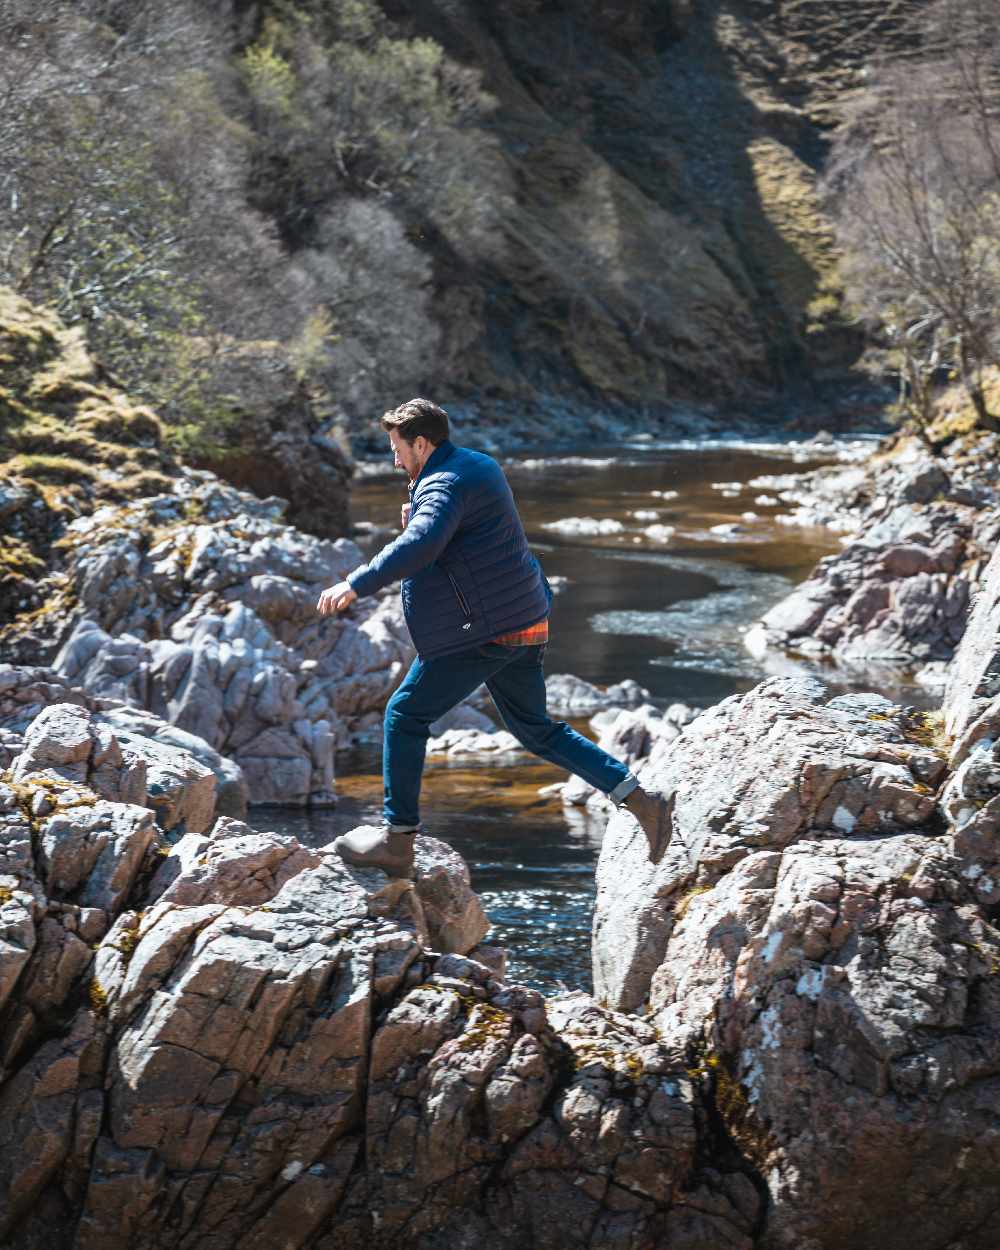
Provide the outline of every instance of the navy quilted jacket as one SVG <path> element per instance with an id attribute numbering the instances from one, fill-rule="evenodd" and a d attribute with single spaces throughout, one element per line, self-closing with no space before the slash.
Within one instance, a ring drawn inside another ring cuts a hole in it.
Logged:
<path id="1" fill-rule="evenodd" d="M 498 463 L 487 455 L 459 447 L 446 440 L 436 447 L 411 488 L 412 512 L 403 533 L 347 579 L 360 597 L 369 595 L 402 578 L 402 601 L 407 624 L 419 655 L 425 659 L 456 652 L 534 623 L 548 616 L 552 595 L 537 560 L 530 552 L 511 490 Z"/>

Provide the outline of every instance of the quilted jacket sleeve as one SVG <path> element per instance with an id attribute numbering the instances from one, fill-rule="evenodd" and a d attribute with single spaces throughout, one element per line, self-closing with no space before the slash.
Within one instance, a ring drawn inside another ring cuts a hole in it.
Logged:
<path id="1" fill-rule="evenodd" d="M 370 562 L 351 573 L 347 579 L 360 598 L 368 596 L 397 580 L 412 576 L 436 560 L 453 536 L 461 521 L 463 509 L 460 485 L 452 478 L 430 480 L 420 491 L 420 497 L 402 534 L 381 550 Z"/>

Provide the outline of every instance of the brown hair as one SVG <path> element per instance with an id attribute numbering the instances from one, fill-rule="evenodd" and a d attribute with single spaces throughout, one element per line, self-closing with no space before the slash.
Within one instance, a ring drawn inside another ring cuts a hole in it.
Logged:
<path id="1" fill-rule="evenodd" d="M 385 431 L 397 430 L 400 436 L 411 444 L 420 436 L 426 437 L 431 444 L 436 446 L 449 437 L 449 419 L 447 414 L 442 408 L 428 400 L 421 398 L 414 398 L 391 411 L 385 413 L 381 419 L 381 426 Z"/>

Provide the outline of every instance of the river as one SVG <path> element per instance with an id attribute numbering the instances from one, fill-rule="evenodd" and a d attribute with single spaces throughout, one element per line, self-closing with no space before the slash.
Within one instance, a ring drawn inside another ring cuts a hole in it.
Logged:
<path id="1" fill-rule="evenodd" d="M 760 476 L 804 470 L 830 461 L 831 453 L 807 445 L 633 444 L 589 449 L 585 458 L 555 451 L 544 456 L 512 458 L 505 466 L 533 547 L 556 586 L 546 673 L 571 672 L 603 686 L 630 677 L 649 689 L 658 704 L 681 701 L 700 708 L 753 686 L 770 672 L 790 669 L 780 658 L 763 665 L 746 654 L 740 639 L 745 628 L 809 573 L 820 557 L 839 548 L 839 537 L 827 530 L 790 527 L 774 519 L 788 508 L 767 502 L 774 492 L 751 482 Z M 538 789 L 566 775 L 527 756 L 508 765 L 458 763 L 430 758 L 421 812 L 428 832 L 449 842 L 464 856 L 493 927 L 489 940 L 508 948 L 510 976 L 546 991 L 590 986 L 590 932 L 594 870 L 604 823 L 538 794 Z M 332 812 L 281 813 L 267 824 L 317 846 L 361 822 L 378 821 L 382 793 L 377 747 L 339 756 L 337 786 L 340 802 Z M 403 477 L 389 470 L 385 476 L 367 475 L 354 488 L 353 519 L 369 526 L 395 526 L 406 494 Z M 587 517 L 596 533 L 582 535 L 559 523 Z M 836 689 L 872 689 L 833 673 Z"/>

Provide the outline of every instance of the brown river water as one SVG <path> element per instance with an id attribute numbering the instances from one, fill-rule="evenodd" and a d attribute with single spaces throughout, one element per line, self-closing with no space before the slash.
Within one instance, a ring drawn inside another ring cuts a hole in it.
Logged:
<path id="1" fill-rule="evenodd" d="M 589 448 L 586 459 L 558 452 L 539 458 L 513 457 L 504 464 L 532 544 L 550 580 L 562 578 L 553 608 L 546 673 L 571 672 L 603 686 L 630 677 L 649 689 L 658 704 L 682 701 L 701 708 L 748 689 L 772 672 L 796 671 L 778 658 L 764 665 L 749 657 L 741 643 L 742 631 L 810 572 L 819 558 L 840 548 L 838 536 L 826 530 L 788 527 L 772 519 L 787 508 L 754 502 L 774 491 L 746 485 L 757 476 L 809 469 L 830 459 L 806 447 L 660 444 Z M 590 986 L 590 933 L 594 872 L 604 821 L 539 796 L 538 789 L 566 775 L 525 755 L 507 766 L 429 759 L 421 805 L 426 832 L 445 839 L 464 856 L 493 927 L 489 940 L 508 948 L 510 976 L 545 991 Z M 338 807 L 331 811 L 274 815 L 267 824 L 318 846 L 359 823 L 379 820 L 382 787 L 376 745 L 338 759 Z M 396 527 L 406 480 L 388 467 L 387 476 L 364 476 L 353 491 L 354 521 Z M 835 690 L 874 689 L 917 703 L 918 692 L 831 672 L 822 674 Z M 603 532 L 584 536 L 545 527 L 571 517 L 606 522 Z M 722 535 L 712 527 L 738 525 L 741 531 Z"/>

